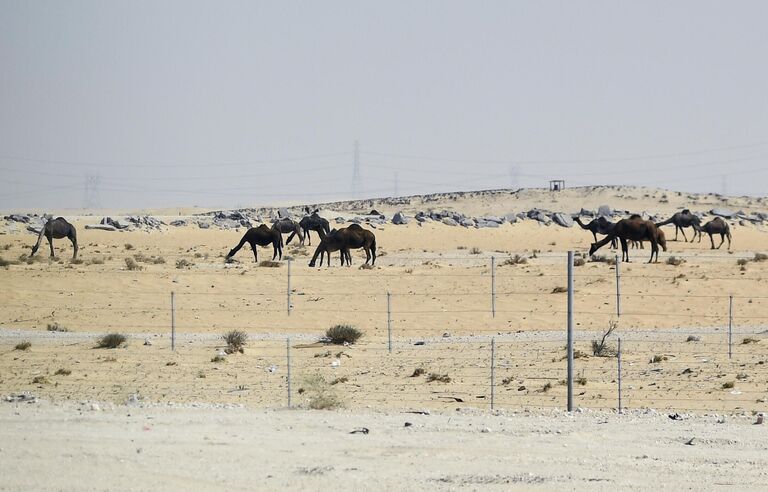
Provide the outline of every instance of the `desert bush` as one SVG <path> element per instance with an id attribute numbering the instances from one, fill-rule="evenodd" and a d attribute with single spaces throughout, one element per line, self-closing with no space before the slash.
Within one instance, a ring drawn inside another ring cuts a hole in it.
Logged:
<path id="1" fill-rule="evenodd" d="M 510 377 L 503 378 L 501 382 L 502 384 L 502 385 L 506 386 L 514 382 L 514 377 L 512 376 L 508 376 Z"/>
<path id="2" fill-rule="evenodd" d="M 599 342 L 596 340 L 592 340 L 591 344 L 593 353 L 594 356 L 603 357 L 612 357 L 617 355 L 617 351 L 606 343 L 606 338 L 612 334 L 618 326 L 618 321 L 610 319 L 608 328 Z"/>
<path id="3" fill-rule="evenodd" d="M 500 266 L 514 265 L 525 264 L 527 263 L 527 259 L 524 257 L 517 254 L 513 257 L 511 257 L 507 259 L 500 264 Z"/>
<path id="4" fill-rule="evenodd" d="M 264 260 L 266 261 L 262 261 L 257 265 L 260 267 L 273 268 L 277 268 L 281 266 L 281 263 L 276 261 L 268 260 Z"/>
<path id="5" fill-rule="evenodd" d="M 701 340 L 700 337 L 692 335 L 689 335 L 686 340 L 686 342 L 697 342 Z"/>
<path id="6" fill-rule="evenodd" d="M 46 376 L 37 376 L 33 378 L 32 383 L 33 384 L 49 384 L 49 381 Z"/>
<path id="7" fill-rule="evenodd" d="M 187 260 L 182 258 L 176 261 L 176 268 L 178 269 L 182 269 L 191 267 L 193 264 Z"/>
<path id="8" fill-rule="evenodd" d="M 549 391 L 552 387 L 552 386 L 551 382 L 547 382 L 542 388 L 540 391 L 545 393 Z"/>
<path id="9" fill-rule="evenodd" d="M 755 253 L 753 261 L 758 262 L 760 262 L 768 260 L 768 255 L 764 253 L 758 253 L 760 252 L 756 253 Z"/>
<path id="10" fill-rule="evenodd" d="M 579 385 L 581 386 L 585 386 L 587 384 L 587 380 L 586 377 L 582 376 L 578 376 L 580 377 L 575 378 L 575 382 Z"/>
<path id="11" fill-rule="evenodd" d="M 363 333 L 354 326 L 343 324 L 338 325 L 334 325 L 326 331 L 325 338 L 331 343 L 340 345 L 345 343 L 354 344 L 359 338 L 363 336 Z"/>
<path id="12" fill-rule="evenodd" d="M 246 345 L 248 336 L 246 332 L 237 330 L 232 330 L 222 335 L 223 340 L 227 343 L 227 350 L 232 353 L 240 351 L 241 353 L 244 349 L 245 344 Z"/>
<path id="13" fill-rule="evenodd" d="M 126 343 L 126 338 L 124 335 L 117 333 L 113 333 L 102 336 L 97 342 L 97 348 L 106 348 L 113 349 L 117 348 Z"/>
<path id="14" fill-rule="evenodd" d="M 134 246 L 133 245 L 129 243 L 125 243 L 124 246 L 125 250 L 133 250 L 134 248 Z"/>
<path id="15" fill-rule="evenodd" d="M 159 257 L 154 257 L 150 259 L 151 263 L 156 264 L 165 264 L 166 262 L 167 261 L 163 258 L 165 257 L 157 256 Z"/>
<path id="16" fill-rule="evenodd" d="M 759 340 L 754 338 L 748 337 L 747 337 L 743 339 L 741 343 L 745 345 L 748 344 L 758 343 L 759 341 Z"/>
<path id="17" fill-rule="evenodd" d="M 447 374 L 430 373 L 427 377 L 427 382 L 431 382 L 436 381 L 446 383 L 450 383 L 451 379 L 449 375 Z"/>
<path id="18" fill-rule="evenodd" d="M 125 260 L 126 268 L 131 271 L 136 271 L 144 269 L 131 257 L 126 257 Z"/>
<path id="19" fill-rule="evenodd" d="M 421 368 L 416 368 L 410 377 L 417 377 L 422 375 L 426 373 L 425 369 Z"/>
<path id="20" fill-rule="evenodd" d="M 0 267 L 6 267 L 10 265 L 15 265 L 19 263 L 16 261 L 10 260 L 6 260 L 1 257 L 0 258 Z"/>
<path id="21" fill-rule="evenodd" d="M 224 362 L 226 361 L 226 357 L 217 354 L 217 355 L 212 358 L 211 361 L 211 362 L 216 363 Z"/>
<path id="22" fill-rule="evenodd" d="M 83 262 L 85 261 L 80 258 L 74 258 L 70 260 L 70 264 L 72 264 L 79 265 L 85 263 Z"/>
<path id="23" fill-rule="evenodd" d="M 584 266 L 586 262 L 585 262 L 584 258 L 575 258 L 573 262 L 574 266 Z"/>
<path id="24" fill-rule="evenodd" d="M 15 345 L 14 350 L 25 351 L 27 351 L 31 346 L 31 342 L 27 341 L 25 341 L 19 343 Z"/>
<path id="25" fill-rule="evenodd" d="M 743 266 L 747 265 L 748 261 L 746 258 L 741 258 L 737 260 L 737 265 L 742 266 Z"/>
<path id="26" fill-rule="evenodd" d="M 70 330 L 69 329 L 62 325 L 61 326 L 58 322 L 55 322 L 47 324 L 47 331 L 54 332 L 67 332 Z"/>
<path id="27" fill-rule="evenodd" d="M 725 389 L 730 389 L 734 388 L 736 382 L 730 381 L 722 383 L 722 388 Z"/>
<path id="28" fill-rule="evenodd" d="M 11 248 L 11 244 L 5 244 L 1 247 L 3 248 L 1 249 L 6 251 L 10 249 Z"/>
<path id="29" fill-rule="evenodd" d="M 650 359 L 649 363 L 659 363 L 668 360 L 667 356 L 655 355 Z"/>
<path id="30" fill-rule="evenodd" d="M 53 374 L 58 375 L 60 375 L 67 376 L 71 374 L 71 370 L 70 369 L 60 368 Z"/>
<path id="31" fill-rule="evenodd" d="M 461 246 L 457 246 L 457 250 L 466 250 L 467 248 L 466 246 L 460 245 Z"/>
<path id="32" fill-rule="evenodd" d="M 328 410 L 342 407 L 342 401 L 331 386 L 322 376 L 317 375 L 306 378 L 301 388 L 299 388 L 299 394 L 303 394 L 307 395 L 309 408 L 315 410 Z"/>
<path id="33" fill-rule="evenodd" d="M 564 293 L 568 291 L 567 287 L 557 286 L 559 287 L 555 287 L 552 291 L 553 294 L 558 293 Z"/>
<path id="34" fill-rule="evenodd" d="M 330 382 L 330 385 L 334 385 L 348 382 L 348 377 L 344 376 L 342 377 L 337 378 Z"/>
<path id="35" fill-rule="evenodd" d="M 469 254 L 478 255 L 482 253 L 482 251 L 480 248 L 476 247 L 472 247 L 469 251 Z"/>
<path id="36" fill-rule="evenodd" d="M 678 258 L 674 256 L 670 256 L 669 258 L 668 256 L 666 263 L 673 266 L 678 266 L 685 262 L 685 260 L 681 258 Z"/>

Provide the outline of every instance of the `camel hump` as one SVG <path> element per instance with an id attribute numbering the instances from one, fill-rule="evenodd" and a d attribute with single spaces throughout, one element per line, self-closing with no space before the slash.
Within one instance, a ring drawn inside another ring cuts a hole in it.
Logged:
<path id="1" fill-rule="evenodd" d="M 689 214 L 691 213 L 689 209 L 683 209 L 682 212 L 684 214 Z"/>
<path id="2" fill-rule="evenodd" d="M 363 230 L 363 228 L 358 224 L 354 223 L 349 226 L 348 225 L 348 229 L 354 229 Z"/>
<path id="3" fill-rule="evenodd" d="M 633 214 L 628 218 L 633 219 L 641 219 L 642 217 L 638 214 Z"/>

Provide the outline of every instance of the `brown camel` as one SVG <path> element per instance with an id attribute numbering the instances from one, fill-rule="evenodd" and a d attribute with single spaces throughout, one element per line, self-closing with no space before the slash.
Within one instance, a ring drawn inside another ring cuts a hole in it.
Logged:
<path id="1" fill-rule="evenodd" d="M 658 262 L 658 247 L 659 243 L 666 252 L 666 241 L 664 237 L 659 235 L 656 225 L 651 221 L 645 220 L 638 215 L 633 215 L 628 219 L 623 219 L 618 221 L 615 225 L 613 230 L 610 234 L 600 241 L 592 244 L 589 253 L 590 256 L 602 247 L 609 243 L 614 237 L 620 240 L 622 248 L 622 261 L 629 262 L 628 245 L 628 240 L 641 241 L 646 240 L 650 242 L 652 251 L 649 263 L 654 262 L 654 256 Z"/>
<path id="2" fill-rule="evenodd" d="M 298 223 L 289 218 L 282 218 L 274 221 L 272 228 L 278 230 L 282 234 L 290 234 L 288 238 L 284 243 L 289 245 L 294 236 L 298 235 L 301 246 L 304 244 L 304 233 Z"/>
<path id="3" fill-rule="evenodd" d="M 597 242 L 596 234 L 607 235 L 611 232 L 615 224 L 611 222 L 603 216 L 594 219 L 587 224 L 584 224 L 578 216 L 573 220 L 583 229 L 588 230 L 593 233 L 594 242 Z M 615 249 L 618 246 L 615 238 L 611 243 L 611 248 Z"/>
<path id="4" fill-rule="evenodd" d="M 376 244 L 375 235 L 370 231 L 364 229 L 357 224 L 353 224 L 348 227 L 337 230 L 333 230 L 321 240 L 321 245 L 317 248 L 308 266 L 314 267 L 317 256 L 324 252 L 328 252 L 330 258 L 330 251 L 341 250 L 342 256 L 342 265 L 345 260 L 347 265 L 351 266 L 351 258 L 350 249 L 364 248 L 366 255 L 366 264 L 370 263 L 374 266 L 376 257 Z"/>
<path id="5" fill-rule="evenodd" d="M 36 253 L 41 243 L 43 236 L 47 238 L 50 246 L 51 258 L 54 257 L 53 239 L 69 238 L 72 243 L 74 251 L 73 256 L 73 260 L 77 259 L 78 247 L 76 231 L 74 226 L 61 217 L 54 219 L 49 219 L 41 230 L 36 243 L 32 248 L 31 257 Z"/>
<path id="6" fill-rule="evenodd" d="M 657 239 L 658 244 L 663 244 L 664 251 L 666 251 L 666 243 L 665 234 L 662 229 L 658 228 L 657 229 L 658 234 Z M 629 243 L 630 249 L 644 249 L 644 241 L 638 241 L 630 240 Z"/>
<path id="7" fill-rule="evenodd" d="M 731 235 L 729 225 L 721 217 L 716 217 L 701 227 L 701 231 L 708 233 L 711 241 L 711 249 L 718 249 L 722 246 L 726 237 L 727 237 L 729 243 L 728 248 L 730 251 L 731 247 Z M 721 234 L 721 243 L 715 248 L 713 238 L 713 234 Z"/>
<path id="8" fill-rule="evenodd" d="M 309 265 L 314 268 L 316 259 L 319 253 L 320 259 L 320 266 L 322 266 L 324 258 L 327 254 L 327 266 L 330 267 L 331 253 L 335 251 L 340 251 L 341 266 L 345 265 L 346 257 L 342 250 L 341 240 L 338 236 L 338 230 L 334 229 L 329 233 L 322 235 L 320 244 L 316 249 L 315 253 Z"/>
<path id="9" fill-rule="evenodd" d="M 250 244 L 254 254 L 255 261 L 258 262 L 257 251 L 257 245 L 262 246 L 273 245 L 273 254 L 272 261 L 277 257 L 282 260 L 282 245 L 283 247 L 282 235 L 279 230 L 275 228 L 271 228 L 264 224 L 258 227 L 249 229 L 244 235 L 238 245 L 229 252 L 226 257 L 227 260 L 234 256 L 242 247 L 246 242 Z"/>

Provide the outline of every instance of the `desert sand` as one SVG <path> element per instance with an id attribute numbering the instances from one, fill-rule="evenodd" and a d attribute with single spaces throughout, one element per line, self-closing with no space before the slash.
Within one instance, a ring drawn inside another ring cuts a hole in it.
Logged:
<path id="1" fill-rule="evenodd" d="M 433 222 L 374 226 L 380 254 L 373 269 L 360 269 L 365 256 L 355 251 L 353 267 L 339 267 L 336 253 L 331 268 L 307 266 L 319 238 L 313 233 L 312 246 L 286 245 L 287 260 L 274 267 L 257 266 L 247 246 L 228 264 L 223 258 L 246 231 L 189 226 L 115 232 L 83 229 L 107 214 L 65 216 L 78 228 L 81 262 L 72 263 L 69 241 L 56 240 L 57 260 L 49 261 L 45 243 L 35 261 L 22 261 L 37 237 L 19 228 L 0 234 L 0 256 L 14 263 L 0 269 L 0 396 L 33 394 L 44 403 L 0 405 L 4 442 L 0 464 L 22 467 L 53 460 L 63 469 L 101 438 L 99 429 L 116 435 L 103 452 L 104 463 L 152 461 L 147 475 L 134 482 L 117 481 L 121 488 L 179 487 L 196 477 L 213 487 L 314 488 L 372 477 L 385 489 L 517 485 L 551 488 L 651 487 L 642 476 L 664 474 L 671 489 L 698 475 L 702 486 L 720 483 L 715 476 L 742 489 L 758 486 L 765 467 L 755 455 L 762 445 L 749 440 L 748 424 L 768 406 L 768 373 L 765 348 L 768 313 L 768 261 L 755 261 L 755 253 L 768 251 L 768 233 L 764 225 L 732 222 L 733 247 L 711 250 L 707 236 L 700 242 L 670 241 L 658 264 L 646 264 L 650 250 L 630 250 L 632 263 L 621 263 L 621 317 L 616 312 L 616 266 L 585 257 L 593 236 L 587 231 L 524 220 L 491 229 L 453 227 Z M 568 212 L 610 204 L 614 209 L 668 215 L 682 207 L 703 211 L 716 207 L 765 213 L 763 199 L 696 195 L 647 189 L 601 187 L 552 193 L 532 190 L 414 198 L 394 205 L 384 200 L 330 205 L 321 212 L 329 218 L 375 208 L 383 214 L 447 208 L 470 214 L 502 215 L 536 207 Z M 193 467 L 173 473 L 133 448 L 148 449 L 162 430 L 183 441 L 172 453 L 201 452 L 241 456 L 243 463 L 273 463 L 255 470 L 222 469 L 203 477 Z M 559 410 L 565 406 L 566 251 L 586 260 L 575 268 L 576 407 L 598 410 L 575 418 Z M 338 323 L 355 324 L 365 335 L 349 347 L 318 343 L 327 328 Z M 225 347 L 220 335 L 233 329 L 249 332 L 246 352 L 211 361 Z M 652 407 L 663 414 L 637 420 L 615 416 L 619 396 L 618 337 L 622 339 L 622 407 L 631 413 Z M 402 431 L 403 410 L 429 409 L 439 424 Z M 742 450 L 752 467 L 738 465 L 734 454 L 717 461 L 707 478 L 696 474 L 714 451 Z M 287 408 L 289 395 L 292 407 L 305 408 L 326 397 L 349 410 L 340 413 L 264 410 Z M 18 451 L 24 422 L 33 422 L 46 437 L 27 453 Z M 98 337 L 111 332 L 126 334 L 129 343 L 118 349 L 94 349 Z M 536 428 L 543 419 L 566 434 L 567 441 L 545 444 Z M 703 414 L 685 425 L 697 432 L 680 432 L 681 423 L 667 424 L 667 413 Z M 366 436 L 348 435 L 346 430 L 374 421 L 388 430 Z M 592 345 L 615 322 L 605 358 L 594 355 Z M 709 431 L 705 447 L 682 446 L 680 439 Z M 50 455 L 63 440 L 75 443 L 82 453 Z M 382 456 L 399 470 L 397 479 L 383 469 L 373 473 Z M 96 402 L 105 411 L 80 415 L 81 401 Z M 506 416 L 511 435 L 502 433 L 490 407 Z M 171 351 L 171 292 L 175 306 L 176 351 Z M 438 457 L 434 473 L 420 464 L 424 456 Z M 149 418 L 166 424 L 142 433 L 142 422 Z M 304 436 L 302 463 L 289 462 Z M 609 465 L 604 458 L 619 450 L 627 456 Z M 272 248 L 259 248 L 259 261 L 272 258 Z M 716 426 L 714 414 L 729 414 L 726 424 Z M 126 420 L 126 402 L 141 407 Z M 418 440 L 425 448 L 409 447 L 403 436 Z M 6 486 L 23 490 L 25 483 L 13 478 Z M 605 248 L 598 253 L 609 260 L 619 253 Z M 462 426 L 453 427 L 455 410 L 461 412 Z M 237 410 L 221 410 L 210 405 L 244 406 Z M 155 216 L 165 222 L 190 215 Z M 32 344 L 26 351 L 14 348 L 24 340 Z M 485 425 L 494 430 L 489 436 L 476 430 Z M 533 408 L 535 415 L 510 413 Z M 452 463 L 468 464 L 460 474 Z M 204 409 L 178 410 L 194 403 Z M 127 257 L 141 268 L 130 271 Z M 104 475 L 94 488 L 106 488 Z M 206 445 L 205 436 L 223 446 Z M 55 324 L 68 331 L 49 331 Z M 147 444 L 127 443 L 139 437 Z"/>

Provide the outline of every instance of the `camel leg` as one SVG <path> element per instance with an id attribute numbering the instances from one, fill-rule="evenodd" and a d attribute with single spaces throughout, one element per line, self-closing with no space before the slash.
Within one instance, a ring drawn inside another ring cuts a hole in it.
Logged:
<path id="1" fill-rule="evenodd" d="M 716 249 L 714 244 L 713 237 L 713 236 L 710 232 L 709 235 L 711 243 L 711 249 Z"/>
<path id="2" fill-rule="evenodd" d="M 684 238 L 684 241 L 687 242 L 688 242 L 684 229 L 684 228 L 681 227 L 680 230 Z"/>
<path id="3" fill-rule="evenodd" d="M 256 243 L 252 243 L 250 244 L 254 254 L 255 262 L 258 263 L 257 251 L 257 247 Z"/>
<path id="4" fill-rule="evenodd" d="M 53 240 L 52 236 L 48 236 L 47 238 L 49 243 L 51 253 L 50 256 L 51 258 L 55 258 L 54 250 L 53 245 Z"/>
<path id="5" fill-rule="evenodd" d="M 658 262 L 658 244 L 654 241 L 652 239 L 651 244 L 651 256 L 648 263 L 652 263 L 654 259 L 654 254 L 656 258 L 656 262 Z"/>
<path id="6" fill-rule="evenodd" d="M 719 248 L 723 245 L 725 238 L 723 234 L 721 234 L 721 242 L 718 246 L 717 249 L 721 249 Z M 730 245 L 729 248 L 730 250 Z"/>
<path id="7" fill-rule="evenodd" d="M 622 251 L 622 261 L 630 262 L 629 257 L 628 246 L 627 239 L 624 238 L 620 238 L 621 245 Z"/>
<path id="8" fill-rule="evenodd" d="M 70 239 L 72 243 L 74 252 L 73 255 L 73 260 L 75 260 L 77 259 L 78 247 L 77 240 L 74 238 L 70 238 Z"/>

